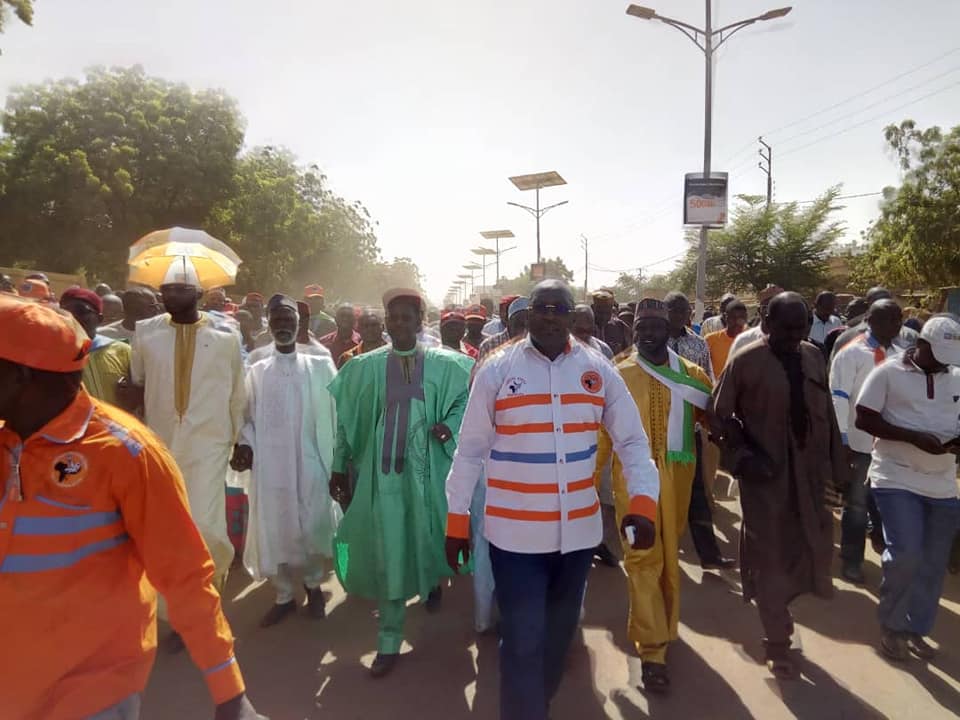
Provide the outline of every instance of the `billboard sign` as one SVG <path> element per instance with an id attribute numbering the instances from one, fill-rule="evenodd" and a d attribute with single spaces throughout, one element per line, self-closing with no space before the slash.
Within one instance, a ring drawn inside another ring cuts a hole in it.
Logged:
<path id="1" fill-rule="evenodd" d="M 687 173 L 684 178 L 684 225 L 715 227 L 724 227 L 727 222 L 727 213 L 728 173 L 711 173 L 707 179 L 702 173 Z"/>

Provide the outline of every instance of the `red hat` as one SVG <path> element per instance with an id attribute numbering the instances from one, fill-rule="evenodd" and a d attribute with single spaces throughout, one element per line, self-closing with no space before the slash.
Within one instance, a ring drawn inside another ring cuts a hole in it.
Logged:
<path id="1" fill-rule="evenodd" d="M 449 322 L 454 321 L 465 322 L 465 318 L 462 312 L 454 311 L 449 311 L 441 314 L 440 322 L 441 326 Z"/>
<path id="2" fill-rule="evenodd" d="M 81 301 L 92 307 L 98 314 L 102 314 L 103 310 L 103 305 L 101 297 L 97 295 L 94 291 L 76 286 L 69 288 L 62 293 L 60 300 L 61 307 L 65 301 L 73 299 Z"/>
<path id="3" fill-rule="evenodd" d="M 245 296 L 244 300 L 244 304 L 248 304 L 252 301 L 257 301 L 262 305 L 264 302 L 264 297 L 261 293 L 257 292 L 250 292 Z"/>
<path id="4" fill-rule="evenodd" d="M 315 297 L 324 298 L 324 289 L 322 286 L 315 284 L 310 284 L 305 286 L 304 291 L 304 298 L 310 298 Z"/>
<path id="5" fill-rule="evenodd" d="M 85 332 L 71 315 L 48 306 L 7 295 L 0 295 L 0 336 L 8 338 L 29 338 L 29 342 L 10 342 L 0 343 L 0 359 L 39 370 L 63 373 L 79 371 L 84 368 L 91 343 Z"/>
<path id="6" fill-rule="evenodd" d="M 481 305 L 472 305 L 467 308 L 465 315 L 465 320 L 486 320 L 486 309 Z"/>
<path id="7" fill-rule="evenodd" d="M 512 302 L 520 297 L 519 295 L 505 295 L 500 298 L 500 304 L 499 302 L 500 307 L 508 307 Z"/>

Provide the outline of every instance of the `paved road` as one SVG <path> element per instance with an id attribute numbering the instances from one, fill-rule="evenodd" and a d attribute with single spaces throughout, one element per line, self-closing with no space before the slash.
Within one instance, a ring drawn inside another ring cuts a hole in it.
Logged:
<path id="1" fill-rule="evenodd" d="M 625 583 L 620 570 L 598 567 L 591 573 L 581 637 L 575 640 L 563 686 L 554 703 L 554 720 L 744 718 L 805 718 L 854 720 L 860 718 L 953 718 L 960 715 L 960 577 L 949 576 L 933 639 L 943 646 L 940 658 L 929 664 L 917 660 L 895 667 L 877 654 L 876 593 L 880 577 L 878 557 L 868 556 L 866 587 L 856 587 L 838 579 L 833 601 L 802 598 L 793 605 L 805 656 L 801 681 L 775 682 L 761 663 L 760 625 L 755 609 L 741 602 L 738 573 L 702 573 L 688 541 L 683 547 L 682 638 L 670 650 L 673 689 L 669 697 L 648 699 L 631 681 L 639 675 L 639 663 L 627 658 Z M 376 639 L 372 604 L 344 597 L 334 577 L 324 586 L 331 593 L 327 620 L 311 621 L 301 614 L 271 629 L 261 630 L 257 622 L 273 600 L 268 585 L 258 586 L 240 571 L 232 574 L 226 595 L 227 612 L 237 638 L 237 651 L 253 701 L 274 720 L 397 720 L 496 720 L 498 669 L 496 639 L 473 634 L 470 581 L 461 579 L 445 593 L 442 613 L 429 617 L 421 607 L 409 608 L 404 659 L 391 676 L 375 682 L 366 675 Z M 213 713 L 199 674 L 185 654 L 170 656 L 161 652 L 145 697 L 144 720 L 208 720 Z M 720 503 L 715 518 L 729 554 L 735 554 L 736 501 Z"/>

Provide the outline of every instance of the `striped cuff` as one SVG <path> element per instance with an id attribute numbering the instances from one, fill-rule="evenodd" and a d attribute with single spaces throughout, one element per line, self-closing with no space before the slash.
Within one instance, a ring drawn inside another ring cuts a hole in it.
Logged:
<path id="1" fill-rule="evenodd" d="M 461 539 L 469 539 L 470 535 L 470 519 L 469 514 L 462 514 L 448 513 L 447 520 L 446 536 Z"/>
<path id="2" fill-rule="evenodd" d="M 646 518 L 655 523 L 657 518 L 657 503 L 653 498 L 643 495 L 637 495 L 630 499 L 628 514 L 633 515 L 638 515 Z"/>
<path id="3" fill-rule="evenodd" d="M 235 657 L 231 656 L 230 659 L 205 671 L 204 675 L 209 691 L 214 703 L 218 705 L 236 697 L 245 692 L 245 686 L 240 669 Z"/>

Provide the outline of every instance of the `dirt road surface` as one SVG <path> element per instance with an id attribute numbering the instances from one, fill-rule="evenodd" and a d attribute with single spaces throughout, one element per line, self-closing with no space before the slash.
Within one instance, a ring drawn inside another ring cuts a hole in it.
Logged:
<path id="1" fill-rule="evenodd" d="M 879 558 L 868 549 L 865 587 L 857 587 L 837 578 L 833 601 L 804 597 L 792 605 L 803 646 L 802 679 L 790 682 L 775 681 L 762 664 L 761 629 L 755 608 L 741 602 L 738 572 L 702 572 L 687 537 L 682 550 L 683 579 L 680 640 L 669 649 L 672 689 L 667 697 L 649 697 L 636 688 L 640 663 L 629 658 L 630 646 L 626 636 L 627 595 L 622 570 L 596 566 L 590 575 L 582 631 L 574 641 L 563 685 L 553 704 L 552 720 L 764 719 L 954 718 L 960 716 L 960 576 L 948 576 L 933 638 L 942 654 L 930 664 L 917 660 L 893 666 L 877 652 L 876 594 L 880 579 Z M 373 681 L 366 672 L 374 654 L 376 627 L 373 603 L 346 597 L 332 575 L 324 586 L 330 596 L 325 621 L 311 621 L 302 613 L 266 630 L 257 624 L 274 599 L 269 585 L 256 585 L 240 570 L 232 573 L 225 596 L 226 611 L 237 639 L 237 652 L 252 700 L 272 720 L 496 720 L 498 699 L 497 639 L 473 633 L 471 582 L 463 577 L 445 591 L 442 612 L 429 616 L 420 605 L 409 607 L 403 658 L 391 676 Z M 143 720 L 209 720 L 213 711 L 200 675 L 186 653 L 168 655 L 161 649 L 145 696 Z M 737 501 L 719 502 L 714 520 L 726 554 L 736 556 Z"/>

